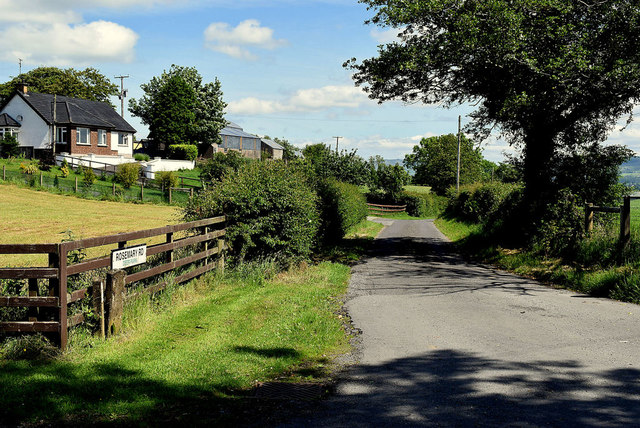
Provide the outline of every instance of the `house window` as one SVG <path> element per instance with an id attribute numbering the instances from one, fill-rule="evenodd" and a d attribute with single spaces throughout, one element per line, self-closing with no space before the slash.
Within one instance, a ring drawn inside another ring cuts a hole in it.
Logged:
<path id="1" fill-rule="evenodd" d="M 67 141 L 66 135 L 67 133 L 67 129 L 63 127 L 57 127 L 56 130 L 56 143 L 66 143 Z"/>
<path id="2" fill-rule="evenodd" d="M 118 136 L 118 146 L 128 146 L 128 141 L 129 137 L 127 133 L 119 133 Z"/>
<path id="3" fill-rule="evenodd" d="M 107 139 L 106 134 L 107 136 L 106 130 L 104 130 L 100 129 L 99 131 L 98 129 L 98 146 L 107 146 Z"/>
<path id="4" fill-rule="evenodd" d="M 76 133 L 76 143 L 79 145 L 90 145 L 90 132 L 89 128 L 77 128 Z"/>
<path id="5" fill-rule="evenodd" d="M 19 130 L 18 128 L 8 127 L 4 128 L 0 128 L 0 139 L 2 139 L 6 136 L 10 136 L 12 135 L 17 137 Z"/>

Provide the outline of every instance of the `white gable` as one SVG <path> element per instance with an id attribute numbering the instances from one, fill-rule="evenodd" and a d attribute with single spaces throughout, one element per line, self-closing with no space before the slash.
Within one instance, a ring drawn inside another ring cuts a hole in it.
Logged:
<path id="1" fill-rule="evenodd" d="M 18 140 L 21 146 L 31 146 L 37 149 L 44 149 L 50 146 L 52 140 L 51 135 L 51 127 L 23 100 L 20 96 L 14 95 L 7 105 L 0 111 L 0 114 L 6 113 L 21 124 L 21 127 L 18 136 Z"/>

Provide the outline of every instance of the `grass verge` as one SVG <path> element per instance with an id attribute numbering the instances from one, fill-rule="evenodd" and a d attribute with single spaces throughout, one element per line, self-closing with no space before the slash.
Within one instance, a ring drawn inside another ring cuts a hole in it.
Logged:
<path id="1" fill-rule="evenodd" d="M 62 357 L 49 362 L 19 361 L 0 361 L 0 420 L 8 423 L 45 421 L 49 423 L 72 422 L 118 422 L 124 424 L 153 424 L 176 420 L 188 423 L 233 423 L 244 419 L 247 411 L 255 407 L 254 403 L 245 399 L 256 382 L 273 380 L 312 381 L 326 375 L 332 354 L 345 351 L 349 347 L 338 312 L 341 303 L 337 298 L 346 291 L 349 267 L 326 262 L 310 267 L 300 267 L 274 276 L 269 263 L 229 273 L 224 277 L 206 276 L 184 287 L 173 289 L 157 298 L 138 300 L 127 308 L 125 334 L 104 342 L 75 331 L 72 337 L 71 350 Z"/>
<path id="2" fill-rule="evenodd" d="M 454 219 L 438 218 L 435 223 L 439 230 L 456 243 L 462 252 L 505 270 L 541 281 L 553 286 L 565 288 L 599 297 L 606 297 L 640 304 L 640 262 L 637 257 L 629 257 L 627 262 L 617 265 L 607 265 L 595 263 L 584 264 L 559 258 L 545 257 L 534 252 L 521 249 L 505 248 L 492 244 L 481 236 L 481 225 L 461 222 Z M 581 253 L 591 252 L 602 255 L 611 248 L 616 239 L 595 234 L 590 238 L 586 238 L 582 243 Z M 633 232 L 631 241 L 640 242 L 640 234 Z"/>

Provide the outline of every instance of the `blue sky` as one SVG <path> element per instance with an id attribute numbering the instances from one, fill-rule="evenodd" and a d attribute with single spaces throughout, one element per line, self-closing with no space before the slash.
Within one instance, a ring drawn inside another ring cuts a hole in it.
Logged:
<path id="1" fill-rule="evenodd" d="M 241 125 L 247 132 L 287 139 L 299 147 L 320 142 L 335 144 L 335 136 L 341 136 L 339 148 L 356 149 L 365 158 L 379 154 L 388 159 L 401 158 L 424 136 L 456 132 L 458 115 L 464 116 L 472 110 L 468 105 L 448 110 L 436 106 L 406 105 L 396 101 L 379 105 L 354 86 L 349 71 L 342 67 L 343 62 L 352 57 L 364 59 L 375 55 L 378 44 L 392 39 L 394 32 L 363 24 L 372 13 L 354 0 L 123 0 L 0 0 L 0 77 L 0 81 L 6 81 L 18 74 L 18 59 L 23 58 L 23 72 L 41 65 L 82 68 L 92 65 L 119 85 L 118 75 L 130 75 L 124 82 L 131 99 L 143 96 L 139 86 L 174 64 L 196 67 L 205 81 L 220 79 L 225 101 L 229 104 L 225 118 Z M 623 144 L 639 151 L 640 126 L 634 123 L 623 132 L 614 131 L 609 142 Z M 502 153 L 510 147 L 495 138 L 481 144 L 486 158 L 495 161 L 503 160 Z M 126 111 L 124 116 L 138 131 L 137 138 L 145 138 L 148 130 Z"/>

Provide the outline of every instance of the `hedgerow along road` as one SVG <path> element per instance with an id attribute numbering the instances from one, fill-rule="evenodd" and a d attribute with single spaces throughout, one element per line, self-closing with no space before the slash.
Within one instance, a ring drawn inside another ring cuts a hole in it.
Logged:
<path id="1" fill-rule="evenodd" d="M 362 331 L 357 348 L 358 363 L 347 370 L 338 384 L 336 393 L 316 409 L 284 425 L 297 426 L 616 426 L 640 426 L 640 306 L 560 290 L 486 266 L 465 261 L 453 251 L 451 245 L 430 220 L 410 221 L 380 220 L 389 223 L 376 240 L 373 254 L 354 267 L 346 306 L 355 326 Z"/>

